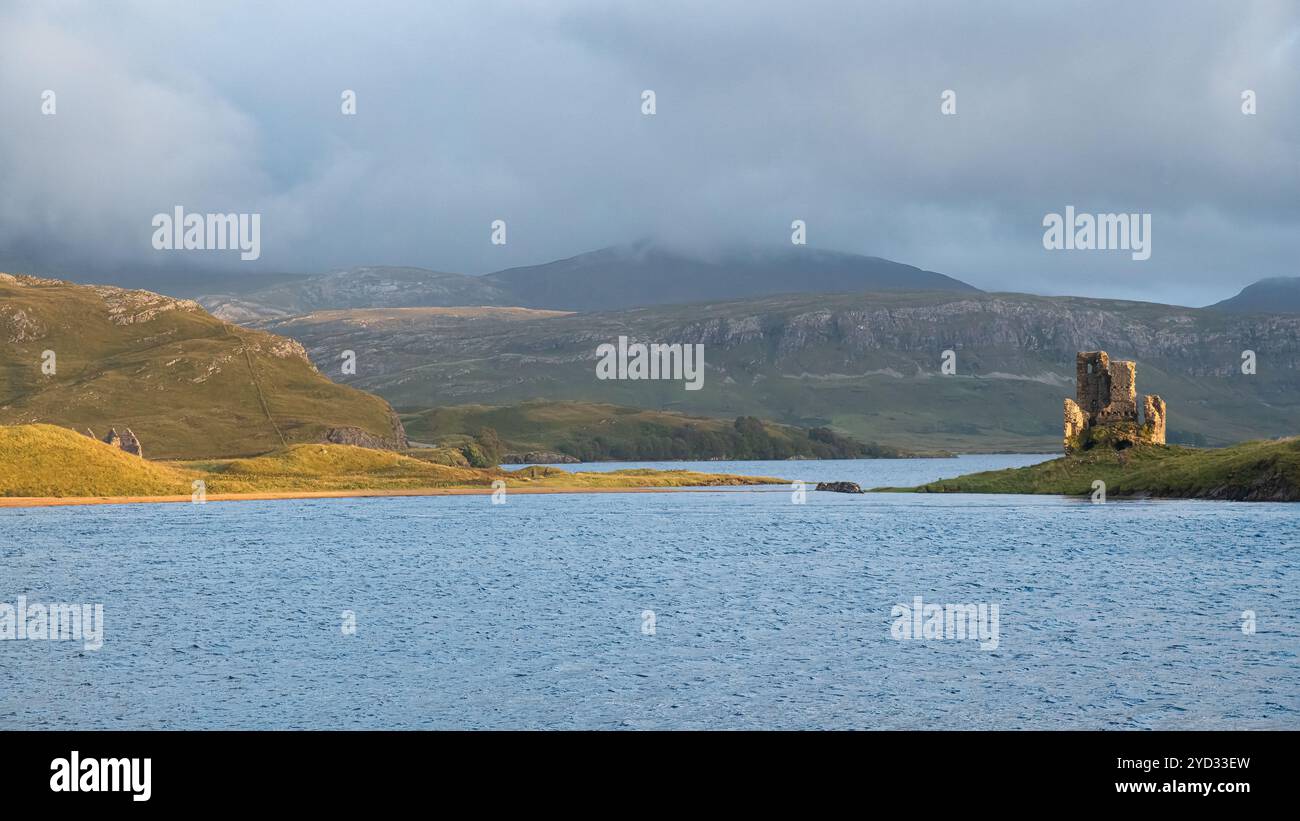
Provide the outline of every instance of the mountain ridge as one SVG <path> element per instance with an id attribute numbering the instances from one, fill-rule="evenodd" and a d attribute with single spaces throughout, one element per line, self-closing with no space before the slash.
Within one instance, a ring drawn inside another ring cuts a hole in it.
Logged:
<path id="1" fill-rule="evenodd" d="M 486 275 L 482 278 L 516 297 L 519 306 L 585 312 L 756 297 L 784 293 L 811 293 L 895 290 L 979 291 L 971 285 L 944 275 L 881 258 L 815 248 L 745 248 L 729 250 L 712 256 L 696 256 L 645 240 L 631 245 L 610 247 L 539 265 L 516 267 Z"/>
<path id="2" fill-rule="evenodd" d="M 976 287 L 938 273 L 881 258 L 813 248 L 739 248 L 713 255 L 691 255 L 648 240 L 592 251 L 538 265 L 520 266 L 478 276 L 399 266 L 366 266 L 293 279 L 250 291 L 202 295 L 198 299 L 212 314 L 228 321 L 249 322 L 326 310 L 365 308 L 490 306 L 576 311 L 611 310 L 800 292 L 842 292 L 884 290 L 943 290 L 978 292 Z"/>
<path id="3" fill-rule="evenodd" d="M 1237 295 L 1205 307 L 1212 310 L 1236 313 L 1300 313 L 1300 277 L 1272 277 L 1259 280 L 1245 287 Z"/>

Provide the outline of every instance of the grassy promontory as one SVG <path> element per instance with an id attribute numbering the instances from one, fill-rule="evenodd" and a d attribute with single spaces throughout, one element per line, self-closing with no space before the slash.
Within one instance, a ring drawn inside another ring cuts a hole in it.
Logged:
<path id="1" fill-rule="evenodd" d="M 440 464 L 394 452 L 333 444 L 295 444 L 252 458 L 160 462 L 142 459 L 84 435 L 51 424 L 0 426 L 0 497 L 36 499 L 95 499 L 172 500 L 190 497 L 196 480 L 202 480 L 207 497 L 237 498 L 242 495 L 374 495 L 386 492 L 408 494 L 443 491 L 490 492 L 495 481 L 502 480 L 508 489 L 541 492 L 587 491 L 773 484 L 784 482 L 774 478 L 678 471 L 628 470 L 588 474 L 538 466 L 514 471 Z"/>
<path id="2" fill-rule="evenodd" d="M 1022 468 L 983 472 L 933 482 L 913 488 L 875 488 L 879 491 L 1091 495 L 1095 479 L 1105 482 L 1107 496 L 1137 496 L 1255 501 L 1300 501 L 1300 436 L 1276 440 L 1253 441 L 1218 449 L 1198 449 L 1174 446 L 1141 445 L 1120 452 L 1101 448 Z"/>

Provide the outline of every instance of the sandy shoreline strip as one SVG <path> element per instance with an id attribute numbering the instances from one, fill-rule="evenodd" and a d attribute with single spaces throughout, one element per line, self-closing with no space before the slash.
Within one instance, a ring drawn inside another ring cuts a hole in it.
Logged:
<path id="1" fill-rule="evenodd" d="M 495 491 L 490 487 L 437 488 L 317 491 L 275 491 L 240 494 L 207 494 L 206 502 L 388 497 L 417 496 L 490 495 Z M 693 487 L 558 487 L 508 488 L 508 495 L 540 494 L 641 493 L 698 492 L 715 491 L 725 487 L 730 493 L 742 488 L 747 491 L 788 492 L 784 487 L 769 485 L 720 485 Z M 68 497 L 0 497 L 0 508 L 13 508 L 116 504 L 190 503 L 193 499 L 189 495 L 168 496 Z"/>

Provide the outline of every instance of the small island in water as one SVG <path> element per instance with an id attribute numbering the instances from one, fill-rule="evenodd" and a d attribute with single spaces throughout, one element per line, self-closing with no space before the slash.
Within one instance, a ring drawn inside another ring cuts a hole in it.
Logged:
<path id="1" fill-rule="evenodd" d="M 1094 482 L 1103 481 L 1107 496 L 1220 499 L 1246 501 L 1300 501 L 1300 437 L 1248 442 L 1214 450 L 1165 445 L 1166 405 L 1159 396 L 1145 396 L 1139 414 L 1136 391 L 1136 368 L 1132 361 L 1110 360 L 1105 351 L 1081 352 L 1076 357 L 1076 399 L 1064 399 L 1064 457 L 1027 467 L 983 472 L 933 482 L 912 488 L 875 488 L 880 492 L 980 493 L 1090 495 L 1097 489 Z"/>

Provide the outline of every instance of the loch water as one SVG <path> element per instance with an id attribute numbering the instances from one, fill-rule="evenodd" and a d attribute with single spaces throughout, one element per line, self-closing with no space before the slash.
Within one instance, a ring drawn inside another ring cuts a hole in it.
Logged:
<path id="1" fill-rule="evenodd" d="M 789 486 L 676 492 L 531 495 L 407 497 L 0 509 L 0 602 L 102 603 L 104 644 L 96 651 L 76 641 L 0 640 L 0 729 L 37 728 L 1078 728 L 1300 728 L 1300 506 L 1269 503 L 1086 500 L 1054 497 L 813 492 L 800 505 Z M 580 466 L 604 470 L 644 465 L 898 487 L 1047 457 L 1006 455 L 934 459 Z M 997 648 L 967 638 L 897 639 L 893 607 L 925 603 L 998 605 Z"/>

